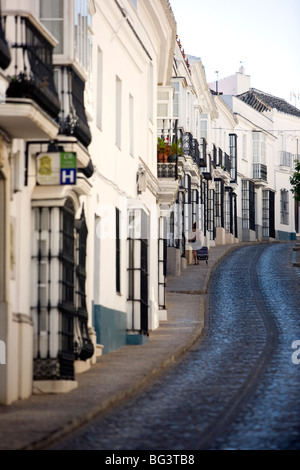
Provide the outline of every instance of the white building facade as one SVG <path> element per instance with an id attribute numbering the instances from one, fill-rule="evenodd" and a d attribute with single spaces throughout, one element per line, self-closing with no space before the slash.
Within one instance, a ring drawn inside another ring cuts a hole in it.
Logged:
<path id="1" fill-rule="evenodd" d="M 156 144 L 157 138 L 157 87 L 164 87 L 168 83 L 172 64 L 172 49 L 176 31 L 175 19 L 167 1 L 118 2 L 96 1 L 96 13 L 93 20 L 94 37 L 93 60 L 94 120 L 92 124 L 93 139 L 91 147 L 95 169 L 92 196 L 94 255 L 89 268 L 93 274 L 94 284 L 90 286 L 93 309 L 93 324 L 96 330 L 98 343 L 104 345 L 103 354 L 126 344 L 142 344 L 149 339 L 149 332 L 158 327 L 160 319 L 166 316 L 164 297 L 164 273 L 158 269 L 158 258 L 162 255 L 160 245 L 161 232 L 160 209 L 157 203 L 159 188 L 157 176 Z"/>
<path id="2" fill-rule="evenodd" d="M 27 399 L 32 393 L 67 392 L 77 386 L 76 376 L 93 365 L 99 356 L 128 344 L 143 344 L 149 341 L 149 333 L 167 319 L 166 288 L 167 275 L 179 275 L 193 260 L 188 238 L 192 225 L 196 223 L 208 248 L 220 244 L 259 240 L 294 240 L 299 227 L 299 207 L 295 206 L 289 182 L 295 159 L 299 159 L 300 111 L 281 100 L 248 88 L 249 78 L 242 69 L 230 83 L 225 95 L 207 85 L 203 64 L 199 58 L 186 56 L 176 33 L 176 22 L 168 0 L 23 0 L 2 0 L 0 34 L 0 404 L 10 404 L 19 399 Z"/>
<path id="3" fill-rule="evenodd" d="M 294 241 L 299 228 L 298 223 L 299 218 L 297 205 L 294 200 L 290 184 L 290 179 L 294 171 L 295 163 L 299 158 L 300 111 L 281 99 L 255 89 L 251 89 L 237 97 L 228 95 L 222 97 L 237 117 L 239 123 L 235 130 L 238 137 L 238 162 L 239 212 L 238 216 L 239 224 L 239 238 L 244 241 L 253 240 L 273 240 Z"/>
<path id="4" fill-rule="evenodd" d="M 2 0 L 1 38 L 3 45 L 0 59 L 2 99 L 0 122 L 1 132 L 1 219 L 4 229 L 0 239 L 1 272 L 0 291 L 0 340 L 5 349 L 5 361 L 0 370 L 0 403 L 7 404 L 29 397 L 32 393 L 53 392 L 67 392 L 77 386 L 76 375 L 90 367 L 95 362 L 98 351 L 105 353 L 127 344 L 142 344 L 149 340 L 149 334 L 167 314 L 164 296 L 165 279 L 162 237 L 163 227 L 158 199 L 159 187 L 157 176 L 157 86 L 166 86 L 171 75 L 176 26 L 169 3 L 164 0 L 150 2 L 73 0 L 56 1 L 30 0 L 23 2 Z"/>

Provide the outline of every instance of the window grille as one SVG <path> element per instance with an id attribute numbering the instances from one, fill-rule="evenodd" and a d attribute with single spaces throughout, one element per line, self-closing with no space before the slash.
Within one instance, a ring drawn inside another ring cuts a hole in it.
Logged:
<path id="1" fill-rule="evenodd" d="M 245 229 L 255 230 L 255 186 L 253 182 L 248 180 L 243 180 L 242 183 L 242 227 Z"/>
<path id="2" fill-rule="evenodd" d="M 199 193 L 197 189 L 193 189 L 192 192 L 191 196 L 192 198 L 192 224 L 195 223 L 196 223 L 198 228 L 199 228 Z"/>
<path id="3" fill-rule="evenodd" d="M 232 233 L 232 217 L 233 211 L 232 204 L 232 200 L 230 188 L 226 188 L 225 193 L 224 215 L 225 230 L 229 233 Z"/>
<path id="4" fill-rule="evenodd" d="M 166 217 L 160 217 L 159 222 L 159 229 L 158 252 L 158 276 L 159 302 L 159 309 L 165 309 L 166 307 L 165 289 L 166 285 L 167 265 L 167 221 Z"/>
<path id="5" fill-rule="evenodd" d="M 263 238 L 275 238 L 275 195 L 273 191 L 263 190 L 262 220 L 262 234 Z"/>
<path id="6" fill-rule="evenodd" d="M 116 290 L 119 294 L 121 291 L 121 249 L 120 230 L 120 212 L 118 208 L 116 208 Z"/>
<path id="7" fill-rule="evenodd" d="M 280 193 L 280 201 L 281 211 L 280 220 L 281 224 L 288 225 L 289 223 L 289 194 L 287 190 L 286 189 L 282 189 Z"/>
<path id="8" fill-rule="evenodd" d="M 237 178 L 237 135 L 235 134 L 230 134 L 229 137 L 230 160 L 230 169 L 231 181 L 236 182 Z"/>
<path id="9" fill-rule="evenodd" d="M 208 192 L 208 196 L 207 215 L 207 228 L 209 232 L 210 238 L 210 240 L 214 240 L 215 236 L 215 232 L 214 215 L 214 190 L 210 189 Z"/>
<path id="10" fill-rule="evenodd" d="M 148 275 L 148 215 L 141 209 L 130 209 L 128 215 L 129 219 L 128 240 L 128 295 L 129 313 L 132 317 L 128 319 L 128 329 L 138 331 L 144 334 L 149 334 L 148 319 Z"/>
<path id="11" fill-rule="evenodd" d="M 87 325 L 88 317 L 86 306 L 85 284 L 86 276 L 85 266 L 87 231 L 83 212 L 80 220 L 75 222 L 75 212 L 72 200 L 68 199 L 63 207 L 42 207 L 33 209 L 33 236 L 34 240 L 32 258 L 33 269 L 32 296 L 32 310 L 35 334 L 34 349 L 34 380 L 74 379 L 74 359 L 80 359 L 85 360 L 93 354 L 93 346 L 89 336 Z"/>
<path id="12" fill-rule="evenodd" d="M 224 181 L 220 180 L 215 180 L 215 221 L 216 227 L 223 227 L 224 229 Z"/>

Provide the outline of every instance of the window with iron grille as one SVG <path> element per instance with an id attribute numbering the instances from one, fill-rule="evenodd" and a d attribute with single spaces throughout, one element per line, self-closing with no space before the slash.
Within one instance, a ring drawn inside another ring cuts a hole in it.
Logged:
<path id="1" fill-rule="evenodd" d="M 207 229 L 209 232 L 210 240 L 214 240 L 215 236 L 214 214 L 214 190 L 210 189 L 209 191 L 208 189 L 208 194 L 207 213 Z"/>
<path id="2" fill-rule="evenodd" d="M 223 152 L 221 148 L 218 148 L 217 155 L 217 166 L 221 166 L 222 167 L 224 165 L 223 160 Z"/>
<path id="3" fill-rule="evenodd" d="M 199 229 L 199 193 L 197 189 L 193 189 L 192 192 L 192 224 L 196 222 L 196 223 Z"/>
<path id="4" fill-rule="evenodd" d="M 203 205 L 203 215 L 204 213 L 203 228 L 204 236 L 206 236 L 207 226 L 207 201 L 208 197 L 207 193 L 208 189 L 208 185 L 207 181 L 203 180 L 201 184 L 201 201 Z"/>
<path id="5" fill-rule="evenodd" d="M 191 181 L 191 176 L 186 174 L 184 178 L 184 186 L 186 190 L 186 192 L 184 202 L 184 235 L 186 240 L 188 239 L 188 235 L 191 229 L 192 225 L 192 200 Z"/>
<path id="6" fill-rule="evenodd" d="M 232 218 L 233 212 L 232 203 L 231 188 L 226 188 L 225 193 L 224 213 L 224 221 L 225 229 L 228 233 L 232 233 Z"/>
<path id="7" fill-rule="evenodd" d="M 148 334 L 148 282 L 149 273 L 148 270 L 148 215 L 141 209 L 130 209 L 128 215 L 129 220 L 128 237 L 128 294 L 129 316 L 127 326 L 128 329 L 138 331 L 144 334 Z"/>
<path id="8" fill-rule="evenodd" d="M 6 25 L 6 19 L 3 20 L 1 13 L 1 3 L 0 6 L 0 65 L 1 69 L 5 70 L 7 68 L 11 61 L 11 56 L 10 47 L 6 39 L 5 29 Z"/>
<path id="9" fill-rule="evenodd" d="M 34 338 L 34 374 L 35 380 L 74 379 L 74 360 L 78 358 L 85 360 L 93 355 L 93 346 L 87 330 L 88 317 L 86 307 L 85 281 L 86 277 L 85 265 L 87 230 L 83 216 L 79 221 L 75 221 L 75 210 L 71 199 L 68 199 L 63 207 L 41 207 L 33 209 L 33 235 L 32 270 L 33 274 L 32 287 L 32 312 L 35 333 Z"/>
<path id="10" fill-rule="evenodd" d="M 263 199 L 262 212 L 262 236 L 265 238 L 275 238 L 275 195 L 273 191 L 264 190 L 262 195 Z"/>
<path id="11" fill-rule="evenodd" d="M 237 178 L 237 135 L 235 134 L 230 134 L 229 137 L 230 160 L 230 167 L 231 181 L 236 182 Z"/>
<path id="12" fill-rule="evenodd" d="M 245 229 L 255 230 L 255 186 L 253 182 L 249 180 L 242 180 L 242 227 Z"/>
<path id="13" fill-rule="evenodd" d="M 224 229 L 224 181 L 220 180 L 215 180 L 215 221 L 216 227 L 223 227 Z"/>
<path id="14" fill-rule="evenodd" d="M 184 248 L 185 244 L 184 239 L 184 203 L 185 197 L 184 193 L 181 189 L 177 194 L 176 204 L 174 206 L 174 217 L 173 219 L 174 223 L 173 227 L 174 239 L 174 244 L 173 246 L 180 250 L 181 254 L 184 255 Z"/>
<path id="15" fill-rule="evenodd" d="M 289 223 L 289 193 L 286 189 L 282 189 L 280 193 L 280 203 L 281 209 L 280 220 L 281 224 L 288 225 Z"/>
<path id="16" fill-rule="evenodd" d="M 158 251 L 158 303 L 160 309 L 165 309 L 166 307 L 165 289 L 166 285 L 167 265 L 167 217 L 160 217 L 159 222 L 159 228 Z"/>
<path id="17" fill-rule="evenodd" d="M 238 229 L 237 212 L 237 194 L 233 192 L 232 195 L 233 214 L 233 228 L 232 233 L 234 234 L 235 238 L 238 238 Z"/>
<path id="18" fill-rule="evenodd" d="M 76 313 L 75 296 L 75 276 L 74 223 L 74 209 L 71 202 L 67 201 L 66 205 L 61 208 L 50 207 L 40 208 L 35 208 L 33 212 L 34 220 L 33 235 L 34 239 L 32 259 L 33 265 L 32 300 L 32 312 L 35 329 L 34 372 L 34 380 L 45 379 L 74 379 L 74 373 L 73 362 L 75 358 L 74 351 L 74 318 Z"/>
<path id="19" fill-rule="evenodd" d="M 69 68 L 69 73 L 71 74 L 71 78 L 72 82 L 71 89 L 72 102 L 75 109 L 78 120 L 76 132 L 77 137 L 81 140 L 84 145 L 88 146 L 91 141 L 91 134 L 89 128 L 84 103 L 84 95 L 85 83 L 74 70 L 73 68 Z"/>
<path id="20" fill-rule="evenodd" d="M 120 212 L 118 208 L 116 208 L 116 290 L 119 294 L 121 291 L 121 249 L 120 230 Z"/>

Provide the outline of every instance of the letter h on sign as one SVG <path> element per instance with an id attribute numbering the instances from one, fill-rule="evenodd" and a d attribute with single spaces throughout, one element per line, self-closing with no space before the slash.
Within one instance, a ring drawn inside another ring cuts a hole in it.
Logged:
<path id="1" fill-rule="evenodd" d="M 76 183 L 76 169 L 61 169 L 60 184 L 63 185 L 75 185 Z"/>

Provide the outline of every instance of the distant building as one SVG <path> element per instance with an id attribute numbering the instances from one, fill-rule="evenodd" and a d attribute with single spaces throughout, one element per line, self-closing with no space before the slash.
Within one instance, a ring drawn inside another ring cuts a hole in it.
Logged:
<path id="1" fill-rule="evenodd" d="M 218 93 L 226 95 L 231 95 L 235 96 L 244 93 L 250 89 L 250 80 L 251 82 L 250 76 L 245 74 L 245 69 L 242 65 L 237 73 L 233 75 L 219 80 L 211 83 L 209 85 L 212 90 Z"/>
<path id="2" fill-rule="evenodd" d="M 238 96 L 226 95 L 221 95 L 222 100 L 227 104 L 238 119 L 236 133 L 238 137 L 238 164 L 239 210 L 240 240 L 246 240 L 263 239 L 294 240 L 299 228 L 299 205 L 295 202 L 291 192 L 290 179 L 294 171 L 295 161 L 300 159 L 299 152 L 300 126 L 300 111 L 282 99 L 252 88 Z"/>

